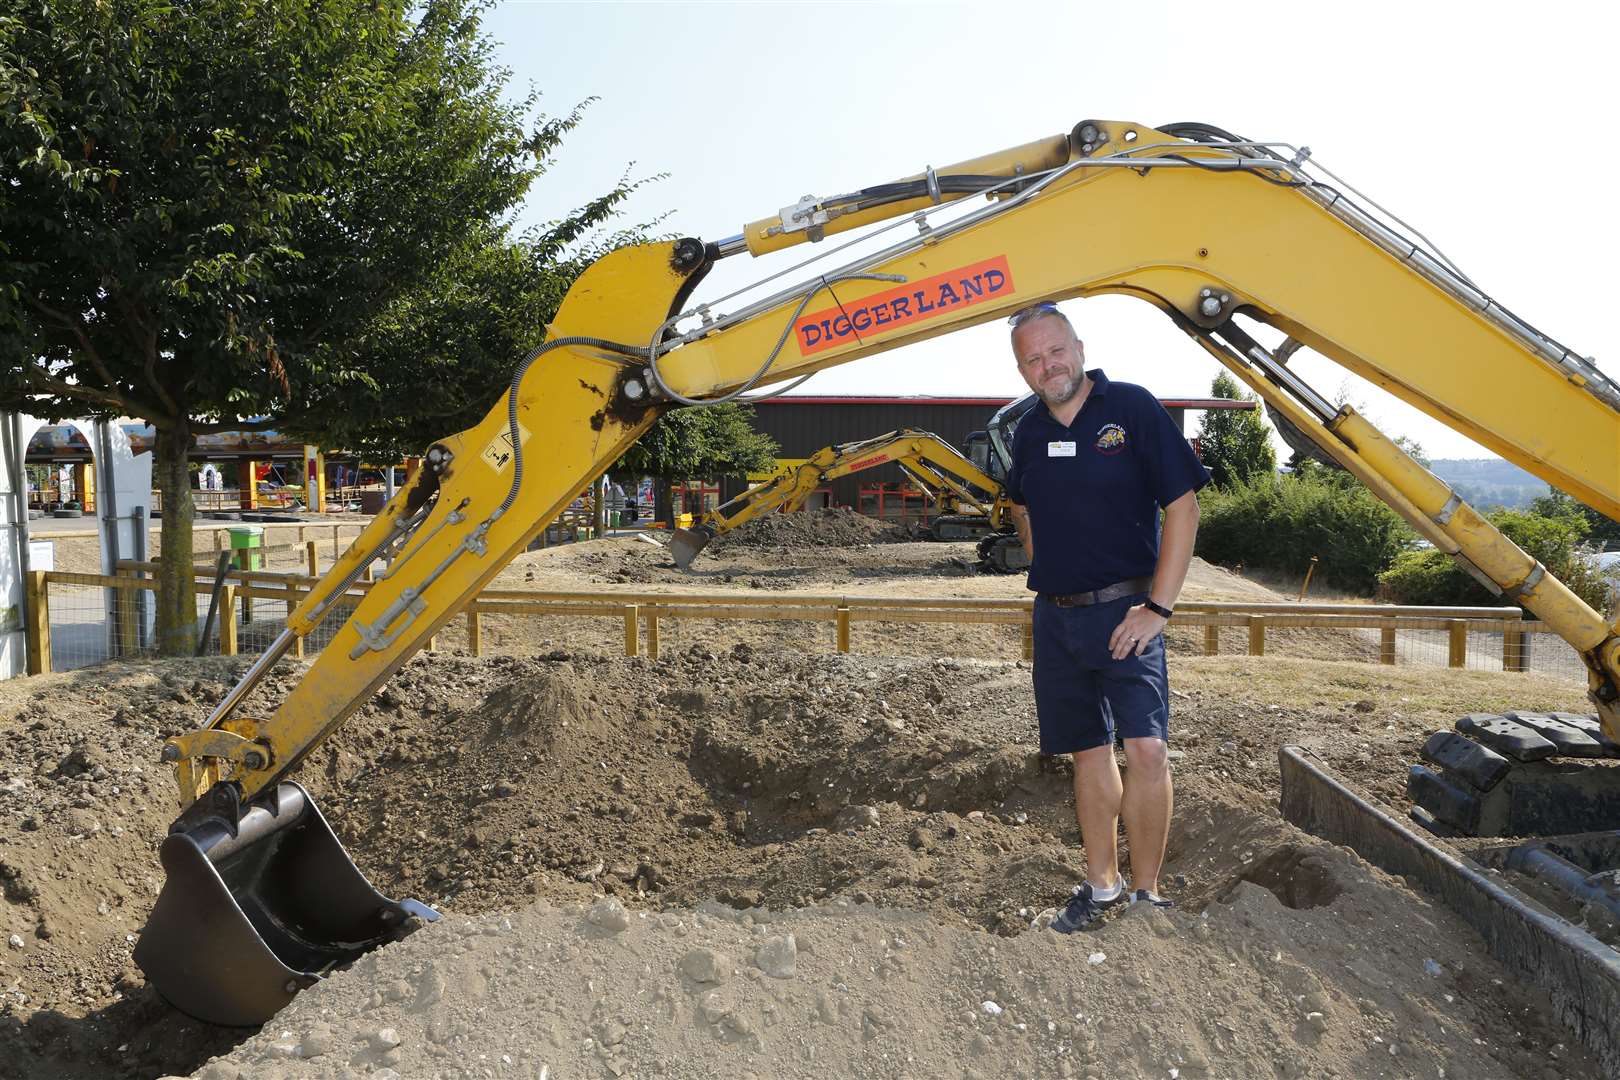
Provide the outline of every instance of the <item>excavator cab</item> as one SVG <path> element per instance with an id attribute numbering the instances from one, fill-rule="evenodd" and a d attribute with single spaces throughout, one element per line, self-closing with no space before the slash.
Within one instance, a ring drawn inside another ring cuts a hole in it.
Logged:
<path id="1" fill-rule="evenodd" d="M 993 454 L 989 435 L 985 430 L 971 431 L 963 442 L 966 455 L 973 465 L 995 480 L 1002 481 L 1005 477 L 1005 470 L 1000 467 L 1000 462 Z"/>

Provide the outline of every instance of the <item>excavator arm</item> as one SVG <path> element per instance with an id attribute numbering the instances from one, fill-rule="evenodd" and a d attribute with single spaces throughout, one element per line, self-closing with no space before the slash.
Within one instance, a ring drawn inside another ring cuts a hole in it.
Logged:
<path id="1" fill-rule="evenodd" d="M 377 909 L 371 920 L 314 920 L 289 942 L 285 931 L 313 906 L 339 907 L 317 887 L 275 885 L 301 868 L 348 862 L 341 852 L 277 866 L 277 857 L 317 814 L 287 775 L 669 407 L 718 400 L 1005 316 L 1034 302 L 1117 292 L 1149 301 L 1438 545 L 1551 624 L 1582 653 L 1604 730 L 1620 740 L 1620 634 L 1349 408 L 1335 407 L 1287 368 L 1285 349 L 1271 351 L 1245 333 L 1235 316 L 1276 328 L 1611 517 L 1620 516 L 1620 391 L 1591 364 L 1504 310 L 1454 269 L 1306 168 L 1306 150 L 1247 142 L 1210 128 L 1085 121 L 1071 132 L 951 167 L 825 199 L 805 199 L 714 244 L 689 239 L 624 248 L 591 265 L 568 293 L 542 345 L 480 425 L 429 447 L 424 470 L 392 500 L 289 618 L 287 630 L 199 730 L 167 744 L 187 806 L 164 849 L 168 885 L 136 957 L 169 1000 L 204 1018 L 267 1015 L 327 965 L 386 938 L 408 910 L 356 886 L 349 907 Z M 707 305 L 684 310 L 693 288 L 714 260 L 748 251 L 756 255 L 886 220 L 880 247 L 719 316 Z M 292 692 L 264 719 L 236 715 L 243 697 L 295 639 L 350 605 L 353 611 Z M 387 568 L 368 592 L 350 594 L 368 566 L 381 559 Z M 228 1011 L 216 1006 L 232 980 L 255 983 Z M 323 936 L 347 943 L 328 959 L 304 939 Z M 185 903 L 192 879 L 205 879 L 209 900 Z M 229 976 L 211 945 L 229 939 Z M 240 959 L 258 948 L 269 963 Z"/>
<path id="2" fill-rule="evenodd" d="M 893 462 L 936 503 L 942 513 L 954 514 L 966 511 L 998 524 L 1005 511 L 998 484 L 938 435 L 906 428 L 870 439 L 823 448 L 807 459 L 703 515 L 690 529 L 676 529 L 671 545 L 674 562 L 686 570 L 712 539 L 773 511 L 798 511 L 812 493 L 831 480 Z"/>

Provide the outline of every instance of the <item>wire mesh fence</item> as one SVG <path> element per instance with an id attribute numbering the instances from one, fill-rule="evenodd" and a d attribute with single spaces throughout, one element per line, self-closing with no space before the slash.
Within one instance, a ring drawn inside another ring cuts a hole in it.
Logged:
<path id="1" fill-rule="evenodd" d="M 77 575 L 53 574 L 49 584 L 48 617 L 49 667 L 54 670 L 68 670 L 92 665 L 116 658 L 131 658 L 157 655 L 155 594 L 149 590 L 120 587 L 105 587 L 72 580 Z M 205 594 L 194 597 L 199 637 L 210 598 Z"/>
<path id="2" fill-rule="evenodd" d="M 1577 651 L 1555 633 L 1541 632 L 1506 635 L 1499 631 L 1479 630 L 1468 635 L 1463 667 L 1473 670 L 1496 671 L 1528 671 L 1575 679 L 1584 679 L 1586 667 Z M 1398 635 L 1396 663 L 1424 666 L 1448 666 L 1450 644 L 1447 632 L 1428 630 L 1413 630 Z"/>
<path id="3" fill-rule="evenodd" d="M 773 648 L 889 656 L 935 655 L 977 659 L 1029 658 L 1028 608 L 1006 600 L 782 598 L 750 609 L 736 596 L 578 594 L 572 596 L 505 591 L 477 602 L 438 631 L 431 648 L 526 655 L 562 648 L 640 652 Z M 1179 616 L 1166 633 L 1168 651 L 1177 656 L 1246 654 L 1493 671 L 1530 671 L 1579 681 L 1586 668 L 1575 650 L 1541 624 L 1505 618 L 1500 612 L 1462 619 L 1446 608 L 1429 617 L 1380 615 L 1376 609 L 1331 613 L 1247 613 L 1237 605 L 1199 605 L 1207 609 Z M 48 622 L 49 667 L 58 670 L 155 652 L 153 582 L 143 577 L 155 564 L 124 564 L 120 578 L 62 572 L 39 575 Z M 268 545 L 260 562 L 239 549 L 224 573 L 199 567 L 195 583 L 199 640 L 212 597 L 219 606 L 201 650 L 205 653 L 258 654 L 270 648 L 314 583 L 308 540 L 301 544 Z M 370 583 L 364 580 L 331 605 L 328 615 L 293 649 L 296 657 L 319 653 L 342 631 Z M 273 557 L 301 546 L 304 560 L 292 572 L 276 569 Z M 318 572 L 327 568 L 318 551 L 313 558 Z"/>
<path id="4" fill-rule="evenodd" d="M 193 550 L 200 563 L 209 563 L 221 553 L 230 553 L 239 568 L 286 574 L 319 574 L 336 561 L 365 526 L 363 522 L 327 522 L 323 523 L 221 525 L 198 531 L 194 538 Z"/>
<path id="5" fill-rule="evenodd" d="M 1582 681 L 1587 668 L 1576 650 L 1556 634 L 1536 623 L 1527 623 L 1512 631 L 1490 628 L 1493 620 L 1467 625 L 1459 657 L 1453 630 L 1403 626 L 1386 629 L 1377 627 L 1267 627 L 1260 650 L 1264 655 L 1410 666 L 1453 667 L 1484 671 L 1529 672 Z M 1250 628 L 1244 625 L 1172 626 L 1165 631 L 1169 654 L 1182 656 L 1247 654 L 1256 651 Z"/>

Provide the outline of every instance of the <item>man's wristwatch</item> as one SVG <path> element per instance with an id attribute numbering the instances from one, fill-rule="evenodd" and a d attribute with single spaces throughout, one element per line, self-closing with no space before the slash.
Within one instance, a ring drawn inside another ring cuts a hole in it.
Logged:
<path id="1" fill-rule="evenodd" d="M 1150 598 L 1144 601 L 1144 607 L 1168 621 L 1173 615 L 1173 609 L 1162 606 L 1158 604 Z"/>

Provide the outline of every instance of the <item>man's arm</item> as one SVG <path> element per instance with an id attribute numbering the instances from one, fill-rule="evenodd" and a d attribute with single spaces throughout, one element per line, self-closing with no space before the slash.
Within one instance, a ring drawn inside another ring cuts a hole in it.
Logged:
<path id="1" fill-rule="evenodd" d="M 1165 508 L 1159 553 L 1149 598 L 1164 608 L 1173 608 L 1185 581 L 1193 553 L 1200 512 L 1195 491 L 1188 491 Z"/>
<path id="2" fill-rule="evenodd" d="M 1171 609 L 1178 598 L 1190 566 L 1200 513 L 1195 491 L 1189 490 L 1165 507 L 1159 554 L 1149 595 L 1153 603 Z M 1114 659 L 1122 659 L 1134 652 L 1140 654 L 1167 623 L 1166 619 L 1141 605 L 1131 608 L 1111 636 L 1109 646 Z"/>
<path id="3" fill-rule="evenodd" d="M 1033 560 L 1033 542 L 1027 507 L 1016 503 L 1010 503 L 1009 512 L 1025 552 L 1026 557 L 1032 564 Z"/>

